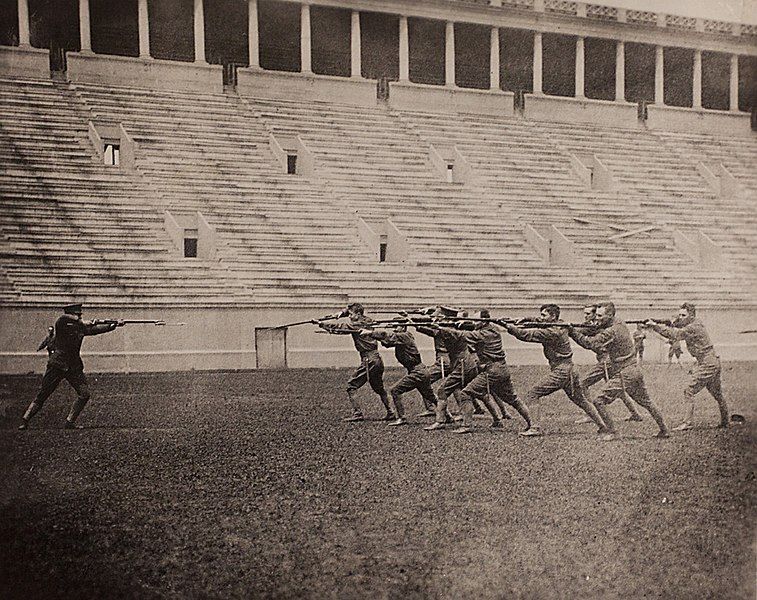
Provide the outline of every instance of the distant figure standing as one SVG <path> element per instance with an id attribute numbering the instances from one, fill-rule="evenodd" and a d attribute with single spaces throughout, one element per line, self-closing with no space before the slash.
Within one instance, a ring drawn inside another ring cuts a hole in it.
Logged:
<path id="1" fill-rule="evenodd" d="M 645 341 L 646 335 L 642 328 L 642 324 L 638 322 L 636 329 L 633 333 L 633 339 L 634 343 L 636 360 L 637 364 L 641 367 L 643 364 L 643 357 L 645 345 Z"/>
<path id="2" fill-rule="evenodd" d="M 82 360 L 80 355 L 81 347 L 84 337 L 102 334 L 112 331 L 117 327 L 123 325 L 122 321 L 100 324 L 82 323 L 82 304 L 72 304 L 63 308 L 64 314 L 57 319 L 52 331 L 48 331 L 48 337 L 40 344 L 39 349 L 47 348 L 49 357 L 39 392 L 25 412 L 19 429 L 26 430 L 30 419 L 41 409 L 48 397 L 52 394 L 63 379 L 67 380 L 77 393 L 77 398 L 74 402 L 65 423 L 66 429 L 77 429 L 76 420 L 90 398 L 90 394 Z"/>
<path id="3" fill-rule="evenodd" d="M 682 369 L 681 358 L 683 352 L 680 340 L 672 339 L 668 341 L 669 348 L 668 355 L 668 367 L 672 366 L 673 358 L 674 356 L 680 369 L 681 367 Z"/>

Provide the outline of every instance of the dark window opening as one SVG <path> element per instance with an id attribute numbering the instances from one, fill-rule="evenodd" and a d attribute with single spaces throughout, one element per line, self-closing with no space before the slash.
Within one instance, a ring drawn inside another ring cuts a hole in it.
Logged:
<path id="1" fill-rule="evenodd" d="M 3 0 L 0 4 L 0 45 L 11 46 L 19 46 L 18 16 L 18 2 L 15 0 Z"/>
<path id="2" fill-rule="evenodd" d="M 313 5 L 311 9 L 312 53 L 312 69 L 314 73 L 327 75 L 349 77 L 351 73 L 351 11 L 339 8 L 322 7 Z"/>
<path id="3" fill-rule="evenodd" d="M 738 100 L 739 110 L 748 112 L 754 109 L 757 105 L 757 57 L 751 56 L 738 56 L 739 93 Z"/>
<path id="4" fill-rule="evenodd" d="M 184 258 L 196 258 L 198 250 L 198 231 L 195 229 L 185 229 L 184 234 Z"/>
<path id="5" fill-rule="evenodd" d="M 379 246 L 379 262 L 381 263 L 386 262 L 387 252 L 387 236 L 381 236 Z"/>
<path id="6" fill-rule="evenodd" d="M 33 47 L 45 49 L 56 48 L 62 48 L 66 50 L 79 50 L 80 44 L 78 7 L 78 0 L 28 0 L 30 36 L 30 42 Z"/>
<path id="7" fill-rule="evenodd" d="M 139 53 L 139 43 L 137 2 L 113 2 L 109 0 L 89 0 L 90 10 L 91 36 L 91 44 L 93 52 L 104 54 L 137 57 Z"/>
<path id="8" fill-rule="evenodd" d="M 533 51 L 534 37 L 533 32 L 525 30 L 500 28 L 499 32 L 500 42 L 500 68 L 501 88 L 508 91 L 532 93 L 533 88 Z"/>
<path id="9" fill-rule="evenodd" d="M 296 174 L 297 158 L 297 154 L 287 154 L 287 174 L 291 175 Z"/>
<path id="10" fill-rule="evenodd" d="M 664 52 L 664 103 L 670 106 L 691 107 L 693 102 L 693 71 L 694 51 L 686 48 L 665 47 Z"/>
<path id="11" fill-rule="evenodd" d="M 204 14 L 206 59 L 208 63 L 224 65 L 230 63 L 242 65 L 247 65 L 249 60 L 248 43 L 248 2 L 241 2 L 237 0 L 215 0 L 204 3 Z"/>
<path id="12" fill-rule="evenodd" d="M 584 43 L 585 47 L 585 96 L 592 99 L 607 100 L 615 100 L 616 44 L 613 40 L 586 38 Z"/>
<path id="13" fill-rule="evenodd" d="M 105 143 L 104 148 L 104 164 L 112 166 L 120 166 L 120 147 L 118 144 L 110 143 Z"/>
<path id="14" fill-rule="evenodd" d="M 488 89 L 490 85 L 490 27 L 476 24 L 454 23 L 455 45 L 455 77 L 456 85 L 460 87 L 479 89 Z"/>
<path id="15" fill-rule="evenodd" d="M 391 81 L 397 81 L 399 74 L 399 17 L 387 14 L 360 11 L 361 36 L 362 76 L 368 79 L 378 79 L 385 77 Z"/>
<path id="16" fill-rule="evenodd" d="M 152 0 L 148 2 L 150 49 L 153 58 L 189 62 L 194 61 L 194 15 L 193 0 Z"/>
<path id="17" fill-rule="evenodd" d="M 570 36 L 555 34 L 543 34 L 543 65 L 547 68 L 543 68 L 543 90 L 545 94 L 557 96 L 571 97 L 575 96 L 575 72 L 576 40 L 575 36 Z"/>
<path id="18" fill-rule="evenodd" d="M 702 52 L 702 104 L 704 108 L 724 110 L 728 110 L 729 106 L 730 62 L 730 58 L 727 54 L 712 52 Z"/>
<path id="19" fill-rule="evenodd" d="M 654 103 L 655 97 L 655 47 L 651 45 L 630 42 L 625 45 L 625 95 L 627 101 L 637 103 Z"/>
<path id="20" fill-rule="evenodd" d="M 301 70 L 300 36 L 301 20 L 301 4 L 271 0 L 260 0 L 258 4 L 259 33 L 260 47 L 260 64 L 263 69 L 280 71 L 297 72 Z"/>
<path id="21" fill-rule="evenodd" d="M 454 163 L 448 163 L 447 166 L 446 177 L 446 181 L 452 183 L 454 180 Z"/>
<path id="22" fill-rule="evenodd" d="M 435 85 L 445 85 L 445 23 L 441 21 L 423 19 L 411 17 L 408 21 L 409 51 L 409 75 L 411 82 Z"/>

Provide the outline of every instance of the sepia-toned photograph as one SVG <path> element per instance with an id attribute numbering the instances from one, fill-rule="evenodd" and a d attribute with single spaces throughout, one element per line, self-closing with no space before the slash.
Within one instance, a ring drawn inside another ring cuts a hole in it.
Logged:
<path id="1" fill-rule="evenodd" d="M 757 0 L 0 0 L 0 598 L 6 599 L 665 600 L 754 600 L 757 588 Z"/>

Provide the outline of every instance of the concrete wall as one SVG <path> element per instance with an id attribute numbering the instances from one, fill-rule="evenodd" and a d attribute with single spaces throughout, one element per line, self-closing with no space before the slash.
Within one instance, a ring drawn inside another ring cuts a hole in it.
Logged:
<path id="1" fill-rule="evenodd" d="M 193 91 L 205 93 L 222 93 L 223 89 L 222 66 L 153 59 L 147 59 L 96 54 L 84 54 L 76 52 L 67 52 L 68 78 L 73 82 L 92 83 L 125 87 L 132 87 L 165 90 Z"/>
<path id="2" fill-rule="evenodd" d="M 648 105 L 646 125 L 649 129 L 687 133 L 714 133 L 720 135 L 737 135 L 744 136 L 755 135 L 751 132 L 750 123 L 750 117 L 749 113 L 677 107 L 654 105 Z"/>
<path id="3" fill-rule="evenodd" d="M 526 94 L 524 116 L 528 119 L 543 121 L 553 121 L 573 123 L 585 123 L 623 128 L 638 128 L 637 105 L 632 103 L 540 95 Z"/>
<path id="4" fill-rule="evenodd" d="M 33 48 L 24 48 L 5 46 L 0 46 L 0 75 L 7 77 L 16 77 L 27 78 L 46 79 L 50 77 L 49 52 L 45 50 Z"/>
<path id="5" fill-rule="evenodd" d="M 376 81 L 363 79 L 353 79 L 341 77 L 321 75 L 305 75 L 298 73 L 279 72 L 239 68 L 237 89 L 239 94 L 253 97 L 279 99 L 296 99 L 300 101 L 320 101 L 365 106 L 375 106 L 377 102 Z"/>
<path id="6" fill-rule="evenodd" d="M 86 369 L 92 372 L 148 372 L 181 370 L 254 369 L 256 365 L 254 327 L 277 325 L 333 312 L 338 307 L 330 306 L 306 311 L 291 309 L 213 309 L 133 310 L 98 309 L 86 310 L 83 318 L 145 318 L 187 323 L 182 327 L 157 327 L 150 325 L 128 325 L 111 333 L 86 339 L 82 348 Z M 46 327 L 58 317 L 60 311 L 36 308 L 0 308 L 0 338 L 4 344 L 0 356 L 0 374 L 44 372 L 47 353 L 34 351 L 46 334 Z M 314 326 L 307 325 L 288 329 L 288 367 L 316 367 L 357 366 L 357 358 L 350 337 L 319 334 Z M 724 360 L 757 360 L 757 334 L 737 335 L 737 331 L 754 328 L 757 310 L 702 311 L 701 316 L 709 329 L 718 352 Z M 540 346 L 520 342 L 502 332 L 509 361 L 513 364 L 540 364 L 544 362 Z M 667 348 L 658 335 L 649 332 L 645 358 L 650 361 L 666 360 Z M 425 361 L 433 362 L 433 349 L 431 339 L 418 333 L 417 338 Z M 532 314 L 536 311 L 500 309 L 494 314 L 516 317 Z M 590 363 L 594 360 L 593 354 L 576 347 L 575 352 L 577 362 Z M 649 312 L 621 311 L 621 316 L 628 319 L 649 316 Z M 564 319 L 573 321 L 580 320 L 580 309 L 565 310 Z M 386 363 L 393 366 L 397 365 L 391 350 L 382 350 Z M 664 317 L 668 313 L 655 313 Z"/>
<path id="7" fill-rule="evenodd" d="M 389 104 L 397 110 L 413 110 L 450 113 L 459 112 L 466 112 L 499 116 L 513 116 L 513 93 L 496 90 L 487 90 L 439 86 L 411 83 L 391 82 Z"/>

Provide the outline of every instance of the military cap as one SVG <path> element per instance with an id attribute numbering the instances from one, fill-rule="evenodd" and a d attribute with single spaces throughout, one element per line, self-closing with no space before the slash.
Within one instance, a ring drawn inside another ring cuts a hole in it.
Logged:
<path id="1" fill-rule="evenodd" d="M 82 314 L 82 304 L 78 303 L 76 304 L 72 304 L 64 306 L 63 310 L 65 314 L 73 314 L 78 315 Z"/>

